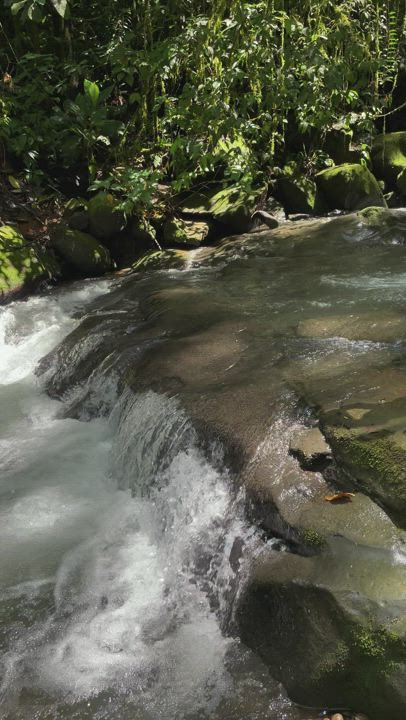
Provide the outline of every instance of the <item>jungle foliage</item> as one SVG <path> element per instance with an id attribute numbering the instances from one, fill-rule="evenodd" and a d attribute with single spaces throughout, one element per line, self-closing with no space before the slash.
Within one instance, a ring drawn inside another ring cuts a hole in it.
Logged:
<path id="1" fill-rule="evenodd" d="M 375 120 L 393 111 L 393 96 L 398 94 L 405 40 L 405 0 L 165 0 L 0 0 L 0 63 L 0 149 L 31 182 L 53 181 L 71 176 L 84 186 L 111 188 L 122 198 L 126 211 L 148 203 L 158 181 L 170 182 L 175 193 L 191 186 L 199 179 L 211 180 L 221 176 L 247 189 L 268 179 L 275 168 L 292 152 L 301 154 L 303 167 L 322 167 L 328 159 L 323 143 L 330 130 L 338 129 L 365 143 L 374 131 Z"/>

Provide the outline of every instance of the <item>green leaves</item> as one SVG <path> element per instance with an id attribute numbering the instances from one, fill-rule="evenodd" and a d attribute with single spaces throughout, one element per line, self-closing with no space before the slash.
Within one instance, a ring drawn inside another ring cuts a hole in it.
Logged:
<path id="1" fill-rule="evenodd" d="M 93 108 L 97 106 L 100 94 L 100 89 L 96 83 L 85 79 L 84 82 L 84 90 L 85 94 L 91 101 Z"/>
<path id="2" fill-rule="evenodd" d="M 63 18 L 66 16 L 67 8 L 68 8 L 68 4 L 67 0 L 50 0 L 51 3 L 54 8 L 59 15 Z"/>

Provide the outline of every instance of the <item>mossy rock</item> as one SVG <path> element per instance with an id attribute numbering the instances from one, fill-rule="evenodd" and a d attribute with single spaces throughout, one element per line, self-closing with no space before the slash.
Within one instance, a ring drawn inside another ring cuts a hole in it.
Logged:
<path id="1" fill-rule="evenodd" d="M 316 201 L 316 195 L 317 189 L 315 183 L 309 178 L 291 175 L 282 177 L 277 181 L 277 192 L 281 199 L 286 213 L 290 214 L 303 213 L 309 214 L 314 212 Z"/>
<path id="2" fill-rule="evenodd" d="M 402 398 L 389 402 L 376 405 L 368 404 L 355 407 L 345 406 L 340 409 L 321 414 L 321 426 L 324 434 L 332 449 L 334 457 L 340 469 L 383 507 L 400 527 L 406 528 L 406 399 Z"/>
<path id="3" fill-rule="evenodd" d="M 163 232 L 164 241 L 167 246 L 174 246 L 197 247 L 203 243 L 209 235 L 210 227 L 208 223 L 203 221 L 198 221 L 186 220 L 179 218 L 173 218 L 166 221 Z"/>
<path id="4" fill-rule="evenodd" d="M 246 193 L 233 186 L 220 188 L 204 191 L 195 192 L 183 200 L 179 206 L 179 211 L 186 215 L 199 216 L 209 216 L 231 232 L 240 234 L 248 231 L 251 226 L 251 215 L 261 194 L 263 193 L 265 188 L 259 189 L 250 193 Z"/>
<path id="5" fill-rule="evenodd" d="M 91 198 L 88 204 L 89 224 L 89 230 L 92 235 L 101 240 L 111 240 L 125 226 L 125 221 L 123 213 L 117 209 L 118 201 L 109 193 L 101 192 Z"/>
<path id="6" fill-rule="evenodd" d="M 0 226 L 0 301 L 26 289 L 31 289 L 44 279 L 53 277 L 58 274 L 58 266 L 51 254 L 27 241 L 16 229 L 9 225 Z"/>
<path id="7" fill-rule="evenodd" d="M 363 557 L 354 559 L 354 551 L 344 541 L 339 548 L 340 556 L 327 548 L 320 554 L 305 558 L 290 553 L 262 555 L 252 569 L 237 609 L 237 620 L 242 641 L 260 655 L 270 669 L 271 675 L 282 681 L 291 698 L 300 704 L 329 707 L 350 707 L 368 714 L 371 720 L 397 720 L 406 716 L 406 645 L 404 629 L 401 625 L 405 595 L 403 569 L 394 569 L 390 555 L 383 562 L 384 568 L 378 567 L 377 557 L 367 551 Z"/>
<path id="8" fill-rule="evenodd" d="M 385 180 L 389 187 L 395 188 L 397 179 L 400 173 L 406 169 L 406 131 L 390 133 L 380 135 L 374 140 L 371 151 L 371 155 L 373 170 L 377 177 Z"/>
<path id="9" fill-rule="evenodd" d="M 112 261 L 109 251 L 90 234 L 78 230 L 74 230 L 64 225 L 60 225 L 54 231 L 51 238 L 52 244 L 56 251 L 68 264 L 78 274 L 85 277 L 90 276 L 98 276 L 104 274 L 112 269 Z"/>
<path id="10" fill-rule="evenodd" d="M 386 203 L 378 181 L 366 167 L 358 163 L 353 164 L 347 163 L 321 171 L 315 177 L 316 183 L 330 210 L 338 209 L 345 210 L 358 210 L 372 205 L 386 207 Z"/>

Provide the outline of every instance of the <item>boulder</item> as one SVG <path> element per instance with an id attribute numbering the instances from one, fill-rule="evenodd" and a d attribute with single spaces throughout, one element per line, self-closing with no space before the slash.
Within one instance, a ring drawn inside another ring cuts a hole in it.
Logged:
<path id="1" fill-rule="evenodd" d="M 400 131 L 377 136 L 372 144 L 371 155 L 373 170 L 376 176 L 384 180 L 389 187 L 395 188 L 397 179 L 399 175 L 406 167 L 406 131 Z"/>
<path id="2" fill-rule="evenodd" d="M 343 540 L 334 551 L 326 550 L 323 554 L 307 558 L 287 553 L 264 552 L 252 569 L 237 609 L 237 619 L 242 641 L 260 655 L 270 668 L 271 674 L 283 683 L 292 699 L 302 704 L 336 707 L 352 707 L 366 713 L 371 720 L 398 720 L 406 715 L 406 597 L 405 590 L 406 570 L 402 563 L 394 564 L 390 556 L 385 558 L 360 548 L 356 549 Z"/>
<path id="3" fill-rule="evenodd" d="M 118 201 L 109 193 L 101 192 L 90 199 L 88 204 L 89 222 L 89 230 L 92 235 L 101 240 L 111 240 L 125 225 L 125 221 L 123 213 L 117 209 Z"/>
<path id="4" fill-rule="evenodd" d="M 324 434 L 330 444 L 336 461 L 339 465 L 341 472 L 347 476 L 366 493 L 377 501 L 393 518 L 401 527 L 406 528 L 406 398 L 401 397 L 394 400 L 378 403 L 360 403 L 343 406 L 339 409 L 321 413 L 321 426 Z"/>
<path id="5" fill-rule="evenodd" d="M 207 222 L 201 221 L 186 220 L 181 218 L 173 218 L 167 220 L 164 226 L 163 234 L 165 245 L 170 246 L 176 246 L 197 247 L 203 243 L 209 235 L 210 227 Z"/>
<path id="6" fill-rule="evenodd" d="M 32 289 L 44 279 L 51 278 L 58 274 L 58 266 L 52 255 L 23 237 L 20 232 L 10 225 L 0 226 L 0 302 L 27 289 Z"/>
<path id="7" fill-rule="evenodd" d="M 109 251 L 90 234 L 70 228 L 64 225 L 60 225 L 53 231 L 51 240 L 52 245 L 56 251 L 68 264 L 78 274 L 82 276 L 98 276 L 104 274 L 112 269 L 112 263 Z"/>
<path id="8" fill-rule="evenodd" d="M 276 184 L 277 192 L 281 199 L 286 213 L 291 214 L 303 213 L 308 214 L 312 213 L 315 209 L 317 188 L 314 182 L 310 179 L 303 176 L 290 174 L 280 178 Z"/>
<path id="9" fill-rule="evenodd" d="M 251 216 L 258 199 L 263 192 L 264 188 L 249 193 L 245 193 L 234 186 L 228 186 L 228 187 L 205 190 L 193 193 L 182 201 L 178 208 L 181 213 L 188 216 L 208 216 L 220 223 L 225 228 L 230 232 L 241 233 L 247 232 L 251 225 Z"/>
<path id="10" fill-rule="evenodd" d="M 315 177 L 316 183 L 330 210 L 338 209 L 345 210 L 355 210 L 364 208 L 372 205 L 386 207 L 382 191 L 378 182 L 374 176 L 364 165 L 354 163 L 341 165 L 321 171 Z"/>

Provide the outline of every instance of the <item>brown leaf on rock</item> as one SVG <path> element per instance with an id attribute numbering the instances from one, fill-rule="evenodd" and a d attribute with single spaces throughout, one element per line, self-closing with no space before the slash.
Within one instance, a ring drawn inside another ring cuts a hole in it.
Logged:
<path id="1" fill-rule="evenodd" d="M 355 498 L 355 494 L 351 492 L 340 492 L 335 494 L 326 496 L 324 498 L 325 501 L 332 503 L 339 502 L 339 501 L 343 502 L 343 501 L 347 502 L 351 501 L 354 496 Z"/>

